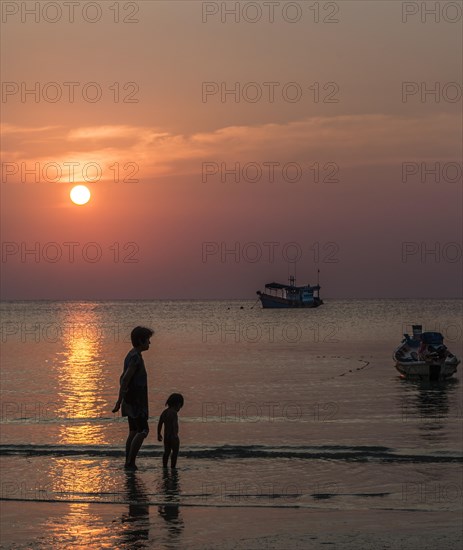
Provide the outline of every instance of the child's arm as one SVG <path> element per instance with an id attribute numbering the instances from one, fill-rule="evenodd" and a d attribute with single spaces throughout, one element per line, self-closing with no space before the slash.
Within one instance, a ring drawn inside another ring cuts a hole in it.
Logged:
<path id="1" fill-rule="evenodd" d="M 174 424 L 173 435 L 178 438 L 179 429 L 178 420 L 178 416 L 176 412 L 174 419 Z"/>
<path id="2" fill-rule="evenodd" d="M 165 418 L 164 411 L 160 416 L 157 428 L 157 437 L 159 442 L 161 442 L 163 439 L 161 433 L 162 427 L 165 421 Z"/>

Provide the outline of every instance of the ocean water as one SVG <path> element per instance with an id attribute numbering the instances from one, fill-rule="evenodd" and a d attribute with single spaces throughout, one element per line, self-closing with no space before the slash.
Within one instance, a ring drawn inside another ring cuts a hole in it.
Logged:
<path id="1" fill-rule="evenodd" d="M 461 528 L 462 510 L 463 422 L 461 364 L 454 379 L 443 383 L 401 381 L 393 365 L 392 352 L 414 322 L 443 333 L 450 351 L 462 357 L 462 301 L 419 300 L 333 301 L 315 310 L 264 310 L 251 301 L 2 302 L 1 393 L 1 499 L 10 526 L 2 543 L 48 548 L 86 547 L 93 540 L 108 548 L 285 548 L 285 540 L 274 535 L 285 531 L 287 512 L 303 515 L 332 512 L 358 519 L 374 512 L 456 515 L 455 529 Z M 122 470 L 127 421 L 112 413 L 124 357 L 130 348 L 129 331 L 139 323 L 156 329 L 150 350 L 144 354 L 149 382 L 151 431 L 138 458 L 139 471 L 128 475 Z M 162 446 L 156 441 L 156 423 L 170 392 L 182 392 L 186 404 L 179 414 L 181 448 L 176 472 L 161 469 Z M 37 530 L 15 539 L 14 523 L 24 506 L 32 506 Z M 292 532 L 293 547 L 307 548 L 310 537 L 302 518 Z M 107 506 L 120 510 L 108 524 L 94 511 Z M 60 516 L 40 510 L 60 504 Z M 260 513 L 271 519 L 254 528 Z M 219 528 L 229 522 L 226 537 Z"/>

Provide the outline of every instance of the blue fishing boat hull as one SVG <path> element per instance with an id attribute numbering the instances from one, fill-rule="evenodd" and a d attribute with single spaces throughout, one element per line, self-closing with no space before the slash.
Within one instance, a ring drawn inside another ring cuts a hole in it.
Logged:
<path id="1" fill-rule="evenodd" d="M 263 308 L 314 308 L 318 307 L 324 303 L 320 298 L 315 297 L 311 300 L 304 302 L 297 300 L 291 300 L 263 293 L 259 293 L 259 295 Z"/>

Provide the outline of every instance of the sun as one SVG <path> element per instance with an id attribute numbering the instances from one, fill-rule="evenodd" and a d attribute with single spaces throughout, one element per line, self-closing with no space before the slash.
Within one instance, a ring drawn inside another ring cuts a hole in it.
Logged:
<path id="1" fill-rule="evenodd" d="M 91 194 L 89 190 L 86 186 L 82 185 L 77 186 L 73 187 L 70 193 L 70 197 L 73 202 L 78 205 L 84 205 L 90 200 Z"/>

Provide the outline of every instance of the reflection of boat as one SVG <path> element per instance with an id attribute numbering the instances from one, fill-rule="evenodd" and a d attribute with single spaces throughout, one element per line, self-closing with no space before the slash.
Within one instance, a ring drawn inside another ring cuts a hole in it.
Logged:
<path id="1" fill-rule="evenodd" d="M 404 378 L 413 378 L 435 380 L 443 380 L 452 376 L 457 370 L 457 365 L 461 362 L 458 358 L 450 352 L 444 344 L 444 340 L 442 334 L 438 332 L 422 332 L 422 325 L 413 325 L 413 338 L 405 333 L 401 345 L 394 351 L 393 358 L 396 362 L 396 368 Z"/>
<path id="2" fill-rule="evenodd" d="M 318 284 L 314 286 L 307 285 L 303 286 L 295 286 L 295 279 L 292 275 L 289 280 L 289 285 L 282 284 L 273 282 L 265 285 L 265 289 L 269 290 L 271 293 L 257 291 L 262 304 L 263 308 L 314 308 L 324 304 L 319 295 L 320 286 Z"/>

